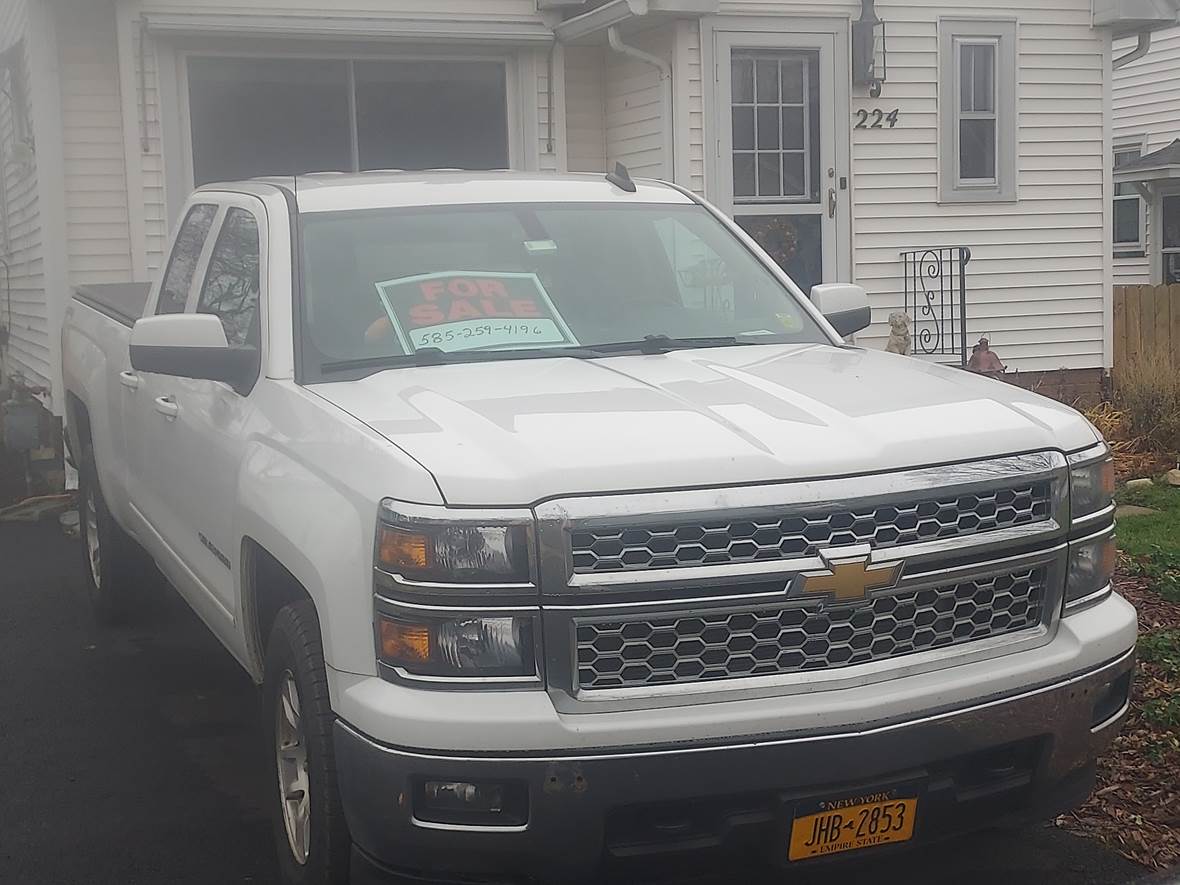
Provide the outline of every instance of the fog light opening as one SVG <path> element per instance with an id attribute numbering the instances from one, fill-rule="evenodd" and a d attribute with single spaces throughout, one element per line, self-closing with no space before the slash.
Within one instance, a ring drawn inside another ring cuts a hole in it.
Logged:
<path id="1" fill-rule="evenodd" d="M 1127 672 L 1115 680 L 1104 685 L 1098 690 L 1092 717 L 1092 729 L 1096 730 L 1103 727 L 1122 712 L 1129 702 L 1131 689 L 1132 676 L 1131 672 Z"/>
<path id="2" fill-rule="evenodd" d="M 521 782 L 498 782 L 431 779 L 420 780 L 414 788 L 414 818 L 424 823 L 460 826 L 520 827 L 527 823 L 528 807 L 527 786 Z"/>

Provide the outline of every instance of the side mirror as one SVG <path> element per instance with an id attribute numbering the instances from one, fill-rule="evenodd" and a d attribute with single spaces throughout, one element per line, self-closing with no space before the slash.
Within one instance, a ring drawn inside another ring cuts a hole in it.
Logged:
<path id="1" fill-rule="evenodd" d="M 821 284 L 813 287 L 811 291 L 811 300 L 828 321 L 842 337 L 848 337 L 868 327 L 871 323 L 871 310 L 867 293 L 863 287 L 851 284 Z"/>
<path id="2" fill-rule="evenodd" d="M 224 382 L 235 386 L 251 382 L 258 371 L 259 351 L 251 347 L 232 347 L 228 344 L 220 318 L 210 314 L 169 314 L 137 320 L 130 335 L 130 356 L 132 367 L 137 371 L 171 376 Z"/>

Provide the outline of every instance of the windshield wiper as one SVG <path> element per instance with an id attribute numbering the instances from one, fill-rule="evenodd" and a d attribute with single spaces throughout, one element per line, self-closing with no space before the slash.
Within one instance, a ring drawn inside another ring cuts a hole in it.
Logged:
<path id="1" fill-rule="evenodd" d="M 671 337 L 665 334 L 650 334 L 640 340 L 625 342 L 616 342 L 592 345 L 592 349 L 604 354 L 632 351 L 650 355 L 666 354 L 675 350 L 753 345 L 760 342 L 753 340 L 731 336 L 697 337 Z"/>

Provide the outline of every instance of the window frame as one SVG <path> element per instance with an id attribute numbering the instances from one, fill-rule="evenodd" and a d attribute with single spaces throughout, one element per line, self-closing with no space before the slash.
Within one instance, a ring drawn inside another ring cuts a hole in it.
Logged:
<path id="1" fill-rule="evenodd" d="M 1017 21 L 1013 19 L 941 17 L 939 21 L 939 199 L 943 203 L 1012 202 L 1017 201 Z M 973 45 L 994 45 L 993 112 L 962 111 L 962 47 Z M 960 149 L 962 121 L 973 119 L 995 120 L 995 179 L 963 179 Z"/>
<path id="2" fill-rule="evenodd" d="M 1159 282 L 1164 285 L 1171 285 L 1167 282 L 1168 270 L 1167 265 L 1169 256 L 1180 255 L 1180 241 L 1174 246 L 1168 246 L 1167 229 L 1165 215 L 1169 202 L 1174 201 L 1180 202 L 1180 191 L 1162 193 L 1157 199 L 1159 207 L 1158 217 L 1159 222 L 1158 240 L 1159 246 Z"/>
<path id="3" fill-rule="evenodd" d="M 1112 246 L 1116 258 L 1144 257 L 1146 253 L 1147 238 L 1146 234 L 1148 205 L 1139 192 L 1118 194 L 1116 184 L 1111 198 L 1112 214 Z M 1132 200 L 1137 201 L 1139 210 L 1138 221 L 1138 240 L 1122 242 L 1115 239 L 1116 229 L 1116 214 L 1113 209 L 1118 202 L 1128 202 Z M 1136 159 L 1141 157 L 1147 152 L 1147 139 L 1145 133 L 1136 135 L 1114 138 L 1111 158 L 1112 168 L 1117 170 L 1115 159 L 1117 155 L 1133 151 L 1137 153 Z"/>

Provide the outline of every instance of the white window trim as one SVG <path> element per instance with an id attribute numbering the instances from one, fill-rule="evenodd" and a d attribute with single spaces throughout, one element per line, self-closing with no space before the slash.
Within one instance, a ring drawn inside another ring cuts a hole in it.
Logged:
<path id="1" fill-rule="evenodd" d="M 988 19 L 941 17 L 939 21 L 939 167 L 940 201 L 946 203 L 971 202 L 1015 202 L 1017 198 L 1017 21 L 1013 19 Z M 994 113 L 961 113 L 961 48 L 965 45 L 993 44 L 996 48 L 995 58 Z M 960 174 L 960 123 L 962 119 L 996 119 L 996 179 L 961 179 Z"/>
<path id="2" fill-rule="evenodd" d="M 1112 210 L 1114 202 L 1136 200 L 1139 206 L 1138 241 L 1119 242 L 1114 240 L 1114 226 L 1112 214 L 1112 245 L 1116 257 L 1143 257 L 1146 252 L 1146 234 L 1148 206 L 1139 193 L 1120 195 L 1112 193 Z M 1141 158 L 1147 151 L 1147 138 L 1145 133 L 1131 136 L 1123 136 L 1114 139 L 1111 158 L 1112 168 L 1115 154 L 1133 149 L 1137 150 Z"/>
<path id="3" fill-rule="evenodd" d="M 539 144 L 541 130 L 534 96 L 538 76 L 537 53 L 527 48 L 498 51 L 493 47 L 464 54 L 449 48 L 416 48 L 402 52 L 359 45 L 343 50 L 333 47 L 318 48 L 313 41 L 290 47 L 267 47 L 251 52 L 216 42 L 197 41 L 179 46 L 168 40 L 157 40 L 159 112 L 165 119 L 161 121 L 161 139 L 166 181 L 164 194 L 168 227 L 174 226 L 189 195 L 195 187 L 188 77 L 188 58 L 193 57 L 304 59 L 350 61 L 491 61 L 505 65 L 509 169 L 529 171 L 537 169 L 540 163 Z"/>
<path id="4" fill-rule="evenodd" d="M 1166 204 L 1171 200 L 1180 198 L 1180 189 L 1173 188 L 1162 190 L 1154 201 L 1159 207 L 1154 217 L 1158 220 L 1158 234 L 1154 240 L 1159 243 L 1152 260 L 1155 265 L 1153 272 L 1153 279 L 1158 279 L 1159 284 L 1166 284 L 1165 264 L 1167 256 L 1180 254 L 1180 246 L 1167 247 L 1166 238 L 1166 226 L 1164 222 L 1164 213 Z"/>

